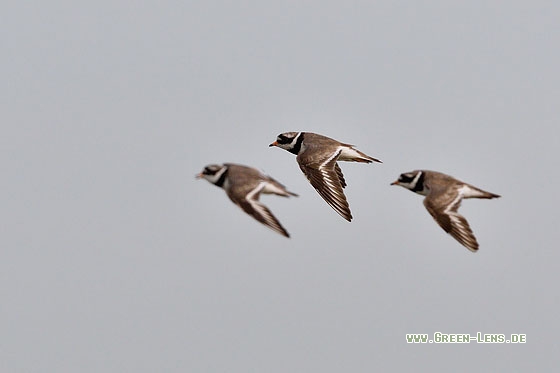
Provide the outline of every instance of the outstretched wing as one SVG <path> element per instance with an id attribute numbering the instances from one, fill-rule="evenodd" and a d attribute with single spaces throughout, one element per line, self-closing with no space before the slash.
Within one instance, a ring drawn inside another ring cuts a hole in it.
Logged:
<path id="1" fill-rule="evenodd" d="M 267 181 L 261 182 L 252 190 L 242 198 L 235 198 L 236 193 L 228 193 L 228 195 L 232 201 L 240 207 L 248 214 L 261 223 L 273 230 L 289 238 L 289 234 L 271 212 L 264 204 L 260 203 L 258 199 L 262 190 L 266 187 Z"/>
<path id="2" fill-rule="evenodd" d="M 338 164 L 338 163 L 335 162 L 335 170 L 336 172 L 342 187 L 343 188 L 345 188 L 347 185 L 345 181 L 344 176 L 341 169 Z"/>
<path id="3" fill-rule="evenodd" d="M 424 200 L 425 207 L 439 225 L 448 233 L 464 246 L 475 253 L 478 249 L 479 245 L 466 219 L 458 212 L 463 196 L 461 189 L 452 189 L 445 191 L 432 191 Z"/>
<path id="4" fill-rule="evenodd" d="M 311 163 L 298 162 L 301 169 L 312 185 L 326 202 L 339 214 L 348 221 L 352 220 L 351 212 L 346 198 L 343 192 L 343 188 L 346 184 L 344 177 L 340 168 L 336 162 L 341 151 L 340 149 L 328 158 Z"/>

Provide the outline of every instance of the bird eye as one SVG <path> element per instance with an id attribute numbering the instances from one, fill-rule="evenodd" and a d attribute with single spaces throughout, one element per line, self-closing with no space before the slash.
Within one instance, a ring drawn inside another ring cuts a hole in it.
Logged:
<path id="1" fill-rule="evenodd" d="M 413 177 L 412 175 L 408 174 L 401 174 L 399 178 L 400 183 L 401 182 L 408 183 L 412 181 Z"/>

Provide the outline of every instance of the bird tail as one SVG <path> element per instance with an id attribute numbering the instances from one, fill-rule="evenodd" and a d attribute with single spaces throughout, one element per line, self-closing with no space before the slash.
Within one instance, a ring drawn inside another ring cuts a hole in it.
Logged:
<path id="1" fill-rule="evenodd" d="M 339 157 L 339 161 L 351 161 L 355 162 L 368 163 L 375 162 L 382 163 L 382 161 L 366 154 L 356 149 L 352 146 L 348 144 L 348 147 L 343 149 Z"/>
<path id="2" fill-rule="evenodd" d="M 468 185 L 468 189 L 465 194 L 464 192 L 464 197 L 462 198 L 474 198 L 489 199 L 498 198 L 502 197 L 500 195 L 485 191 L 481 189 L 475 187 L 471 185 Z"/>

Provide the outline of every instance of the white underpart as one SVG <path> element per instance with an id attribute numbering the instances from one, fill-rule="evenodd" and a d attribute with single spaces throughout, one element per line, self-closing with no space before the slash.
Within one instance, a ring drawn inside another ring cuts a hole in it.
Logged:
<path id="1" fill-rule="evenodd" d="M 353 161 L 356 159 L 360 159 L 369 160 L 368 158 L 364 158 L 358 151 L 353 148 L 349 147 L 339 147 L 340 152 L 339 159 L 339 160 L 344 161 Z"/>
<path id="2" fill-rule="evenodd" d="M 464 197 L 462 198 L 474 198 L 479 197 L 484 195 L 484 194 L 477 190 L 470 187 L 466 185 L 464 185 L 459 189 L 459 193 Z"/>
<path id="3" fill-rule="evenodd" d="M 264 187 L 262 189 L 262 193 L 267 194 L 274 194 L 287 195 L 286 191 L 273 183 L 266 181 L 264 181 L 260 184 L 264 183 Z"/>

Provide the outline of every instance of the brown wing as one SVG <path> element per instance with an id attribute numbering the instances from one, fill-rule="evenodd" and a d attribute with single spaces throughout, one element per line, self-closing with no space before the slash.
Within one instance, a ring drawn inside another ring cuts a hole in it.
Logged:
<path id="1" fill-rule="evenodd" d="M 342 171 L 336 163 L 340 150 L 334 154 L 331 154 L 332 157 L 310 163 L 298 162 L 301 169 L 312 185 L 326 202 L 339 214 L 348 221 L 352 221 L 352 215 L 348 203 L 344 194 L 343 189 L 346 185 Z"/>
<path id="2" fill-rule="evenodd" d="M 345 188 L 347 185 L 345 181 L 344 176 L 341 169 L 338 164 L 338 163 L 335 162 L 335 170 L 336 172 L 342 187 L 343 188 Z"/>
<path id="3" fill-rule="evenodd" d="M 425 207 L 439 225 L 465 247 L 474 252 L 478 250 L 479 246 L 475 237 L 466 219 L 461 215 L 458 212 L 463 196 L 458 189 L 454 188 L 440 191 L 432 190 L 428 196 L 424 200 Z"/>
<path id="4" fill-rule="evenodd" d="M 261 182 L 248 193 L 245 193 L 245 188 L 235 188 L 233 185 L 227 193 L 227 194 L 233 202 L 244 210 L 248 214 L 261 223 L 275 231 L 287 237 L 290 237 L 289 233 L 285 229 L 265 205 L 259 202 L 259 197 L 262 190 L 265 186 L 267 182 Z"/>

